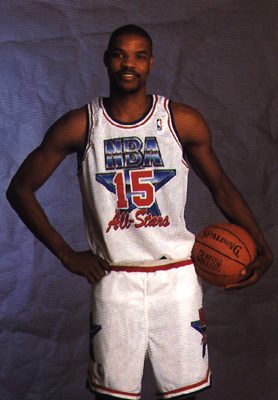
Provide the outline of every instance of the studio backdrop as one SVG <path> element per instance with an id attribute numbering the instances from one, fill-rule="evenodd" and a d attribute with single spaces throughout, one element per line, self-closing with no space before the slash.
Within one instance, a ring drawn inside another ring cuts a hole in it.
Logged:
<path id="1" fill-rule="evenodd" d="M 103 63 L 103 55 L 111 32 L 119 26 L 129 23 L 138 24 L 147 30 L 153 39 L 155 63 L 149 79 L 148 92 L 163 95 L 198 109 L 211 127 L 214 148 L 225 170 L 250 205 L 270 245 L 277 256 L 278 225 L 277 212 L 277 159 L 278 153 L 277 124 L 278 94 L 277 90 L 278 18 L 278 4 L 276 0 L 144 0 L 140 1 L 102 0 L 0 0 L 0 92 L 1 116 L 0 177 L 1 181 L 0 276 L 0 342 L 0 399 L 6 400 L 87 400 L 94 397 L 85 388 L 89 341 L 89 303 L 90 287 L 85 279 L 69 273 L 51 253 L 33 237 L 8 204 L 5 193 L 10 180 L 24 159 L 41 141 L 47 128 L 65 112 L 84 105 L 96 96 L 107 96 L 109 92 L 107 73 Z M 278 399 L 277 300 L 277 257 L 271 268 L 257 285 L 237 292 L 226 292 L 204 283 L 204 297 L 211 368 L 213 372 L 213 388 L 199 395 L 200 400 L 274 400 Z M 37 195 L 53 225 L 76 250 L 87 250 L 82 213 L 82 206 L 76 174 L 77 164 L 75 156 L 71 155 L 62 164 Z M 214 204 L 208 191 L 192 171 L 185 219 L 188 227 L 195 235 L 206 225 L 225 220 Z M 143 382 L 143 399 L 152 399 L 155 393 L 151 368 L 147 364 Z"/>

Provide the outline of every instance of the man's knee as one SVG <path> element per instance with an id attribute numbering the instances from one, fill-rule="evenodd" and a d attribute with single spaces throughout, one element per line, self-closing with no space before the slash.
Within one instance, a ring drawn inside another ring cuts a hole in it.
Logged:
<path id="1" fill-rule="evenodd" d="M 116 398 L 112 396 L 99 393 L 96 393 L 95 396 L 95 400 L 115 400 Z M 194 396 L 190 396 L 192 397 L 187 397 L 185 398 L 184 396 L 184 400 L 196 400 L 196 397 Z M 117 400 L 123 400 L 125 399 L 121 399 L 117 397 Z M 182 400 L 182 399 L 183 398 L 179 399 Z"/>
<path id="2" fill-rule="evenodd" d="M 175 398 L 174 396 L 172 400 L 196 400 L 196 398 L 197 397 L 193 396 L 188 397 L 188 395 L 181 395 L 176 397 Z"/>
<path id="3" fill-rule="evenodd" d="M 108 395 L 99 393 L 95 393 L 95 400 L 125 400 L 127 399 L 122 399 L 118 397 L 117 398 L 113 396 Z"/>

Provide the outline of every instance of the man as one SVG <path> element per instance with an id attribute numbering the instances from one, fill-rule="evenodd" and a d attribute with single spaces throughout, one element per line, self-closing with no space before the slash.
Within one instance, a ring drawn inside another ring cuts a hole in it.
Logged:
<path id="1" fill-rule="evenodd" d="M 145 356 L 150 356 L 157 384 L 158 398 L 184 397 L 194 399 L 194 394 L 210 386 L 210 380 L 201 287 L 190 258 L 194 237 L 186 228 L 184 218 L 189 163 L 209 189 L 216 204 L 229 221 L 242 226 L 250 233 L 257 245 L 258 256 L 243 272 L 243 280 L 231 288 L 241 288 L 257 282 L 272 262 L 272 254 L 248 206 L 225 174 L 211 146 L 209 129 L 198 112 L 187 106 L 171 102 L 163 97 L 146 93 L 147 77 L 153 66 L 152 43 L 148 34 L 137 26 L 130 25 L 119 28 L 112 34 L 104 59 L 110 82 L 110 97 L 93 100 L 88 106 L 70 112 L 57 121 L 47 132 L 41 145 L 26 158 L 13 179 L 7 193 L 10 203 L 30 230 L 57 256 L 69 271 L 85 277 L 92 285 L 91 346 L 88 385 L 99 399 L 114 397 L 129 399 L 140 399 L 140 388 Z M 77 152 L 79 163 L 79 179 L 83 200 L 86 229 L 90 250 L 83 252 L 75 252 L 51 225 L 34 194 L 45 182 L 66 156 L 73 152 Z"/>

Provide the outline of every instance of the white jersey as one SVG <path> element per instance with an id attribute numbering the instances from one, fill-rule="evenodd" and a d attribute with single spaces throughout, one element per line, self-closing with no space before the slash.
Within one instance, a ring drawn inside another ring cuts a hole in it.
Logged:
<path id="1" fill-rule="evenodd" d="M 104 106 L 102 98 L 94 99 L 88 106 L 88 118 L 89 122 L 87 147 L 78 173 L 83 200 L 83 205 L 86 233 L 92 251 L 112 264 L 127 265 L 158 265 L 175 261 L 189 259 L 194 241 L 194 235 L 187 230 L 184 217 L 187 194 L 187 187 L 189 167 L 183 157 L 183 151 L 174 126 L 169 105 L 169 99 L 153 94 L 151 107 L 143 118 L 131 124 L 125 124 L 115 120 L 110 116 Z"/>

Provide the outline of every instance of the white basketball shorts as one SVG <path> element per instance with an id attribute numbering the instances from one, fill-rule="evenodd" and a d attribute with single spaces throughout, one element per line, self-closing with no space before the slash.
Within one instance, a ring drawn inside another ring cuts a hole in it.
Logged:
<path id="1" fill-rule="evenodd" d="M 166 270 L 148 269 L 143 266 L 139 272 L 112 271 L 92 288 L 91 313 L 90 357 L 88 381 L 89 387 L 92 391 L 126 399 L 139 399 L 145 358 L 148 354 L 152 365 L 157 387 L 157 397 L 163 399 L 194 393 L 210 386 L 210 375 L 205 325 L 202 306 L 202 288 L 191 260 L 186 262 L 173 264 Z"/>

